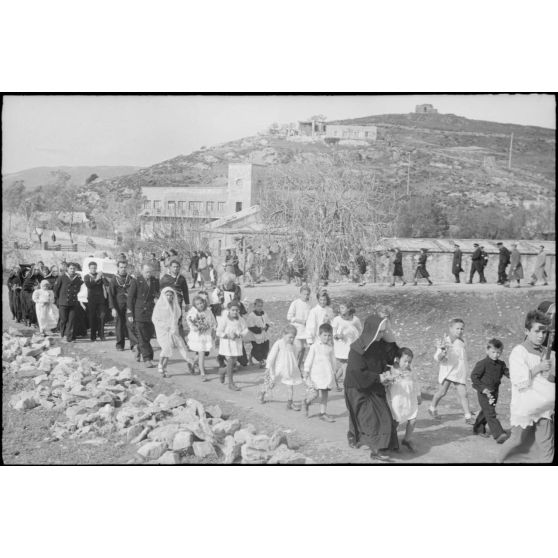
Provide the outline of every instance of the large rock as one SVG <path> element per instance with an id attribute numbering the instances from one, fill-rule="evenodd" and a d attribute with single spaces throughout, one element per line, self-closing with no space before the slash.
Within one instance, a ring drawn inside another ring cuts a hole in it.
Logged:
<path id="1" fill-rule="evenodd" d="M 166 451 L 157 461 L 158 464 L 169 465 L 173 465 L 180 464 L 180 455 L 172 451 Z"/>
<path id="2" fill-rule="evenodd" d="M 17 377 L 22 378 L 31 378 L 43 374 L 43 371 L 39 370 L 36 365 L 28 364 L 24 364 L 20 366 L 17 372 Z"/>
<path id="3" fill-rule="evenodd" d="M 208 457 L 215 457 L 216 455 L 215 449 L 211 443 L 207 441 L 200 442 L 194 442 L 192 446 L 195 455 L 199 458 L 204 459 Z"/>
<path id="4" fill-rule="evenodd" d="M 227 436 L 222 443 L 218 446 L 220 451 L 223 455 L 223 464 L 232 464 L 240 458 L 242 445 L 235 440 L 234 436 Z"/>
<path id="5" fill-rule="evenodd" d="M 212 441 L 214 437 L 213 433 L 209 425 L 204 418 L 200 420 L 192 421 L 185 423 L 180 423 L 180 429 L 185 429 L 191 431 L 198 440 L 205 441 Z"/>
<path id="6" fill-rule="evenodd" d="M 279 429 L 274 431 L 269 441 L 269 447 L 270 451 L 273 451 L 283 444 L 288 447 L 288 441 L 287 434 Z"/>
<path id="7" fill-rule="evenodd" d="M 52 369 L 55 364 L 55 362 L 52 358 L 45 355 L 43 355 L 39 360 L 37 364 L 38 369 L 44 372 L 49 373 Z"/>
<path id="8" fill-rule="evenodd" d="M 41 383 L 49 381 L 48 380 L 48 375 L 44 374 L 40 374 L 42 375 L 36 376 L 34 378 L 34 382 L 37 387 Z"/>
<path id="9" fill-rule="evenodd" d="M 209 417 L 218 419 L 223 417 L 223 414 L 221 408 L 217 405 L 213 405 L 205 408 L 206 413 Z"/>
<path id="10" fill-rule="evenodd" d="M 269 464 L 289 464 L 293 465 L 298 464 L 306 464 L 306 458 L 305 456 L 290 449 L 286 445 L 282 444 L 274 451 L 272 455 L 268 461 Z"/>
<path id="11" fill-rule="evenodd" d="M 142 442 L 145 438 L 146 440 L 147 436 L 151 429 L 151 427 L 144 427 L 141 431 L 136 437 L 131 439 L 130 442 L 132 444 L 136 444 Z M 136 426 L 142 426 L 140 425 L 133 425 Z"/>
<path id="12" fill-rule="evenodd" d="M 270 451 L 270 437 L 264 434 L 258 435 L 253 435 L 246 441 L 245 445 L 250 448 L 262 451 Z"/>
<path id="13" fill-rule="evenodd" d="M 242 463 L 247 464 L 255 464 L 266 463 L 271 456 L 271 452 L 250 447 L 245 443 L 241 448 Z"/>
<path id="14" fill-rule="evenodd" d="M 252 436 L 256 434 L 256 430 L 254 426 L 249 424 L 243 428 L 237 431 L 234 435 L 236 441 L 242 444 L 246 443 Z"/>
<path id="15" fill-rule="evenodd" d="M 145 444 L 138 449 L 138 453 L 148 461 L 155 460 L 163 455 L 167 449 L 167 444 L 163 442 L 153 441 Z"/>
<path id="16" fill-rule="evenodd" d="M 43 351 L 43 347 L 35 347 L 31 346 L 33 347 L 26 347 L 22 349 L 22 356 L 29 356 L 35 358 L 39 357 Z"/>
<path id="17" fill-rule="evenodd" d="M 52 357 L 58 357 L 61 353 L 61 348 L 59 347 L 55 347 L 50 349 L 46 352 L 46 354 L 47 356 Z"/>
<path id="18" fill-rule="evenodd" d="M 126 430 L 126 436 L 127 440 L 129 443 L 136 438 L 139 434 L 143 432 L 144 428 L 141 424 L 137 424 L 132 426 Z M 147 436 L 147 431 L 146 434 Z"/>
<path id="19" fill-rule="evenodd" d="M 240 428 L 240 421 L 237 419 L 220 422 L 212 426 L 212 431 L 214 435 L 217 440 L 224 440 L 228 436 L 233 436 Z"/>
<path id="20" fill-rule="evenodd" d="M 178 451 L 184 453 L 188 451 L 192 448 L 194 441 L 194 436 L 192 432 L 188 431 L 178 431 L 175 435 L 173 440 L 172 447 L 173 451 Z"/>
<path id="21" fill-rule="evenodd" d="M 148 438 L 155 441 L 161 441 L 165 443 L 170 446 L 173 442 L 174 437 L 178 431 L 178 425 L 174 424 L 160 426 L 154 429 L 148 434 Z"/>
<path id="22" fill-rule="evenodd" d="M 40 401 L 36 397 L 34 392 L 29 391 L 26 391 L 16 394 L 10 398 L 10 405 L 16 410 L 23 410 L 32 409 L 40 405 Z"/>

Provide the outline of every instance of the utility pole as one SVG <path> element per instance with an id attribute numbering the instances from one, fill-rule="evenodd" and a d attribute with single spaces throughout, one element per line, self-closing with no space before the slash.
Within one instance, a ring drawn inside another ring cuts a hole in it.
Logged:
<path id="1" fill-rule="evenodd" d="M 510 171 L 511 167 L 512 152 L 513 142 L 513 137 L 514 135 L 512 131 L 510 139 L 509 155 L 508 164 L 508 168 Z"/>
<path id="2" fill-rule="evenodd" d="M 411 154 L 412 153 L 408 152 L 408 162 L 407 181 L 407 197 L 409 194 L 409 190 L 410 172 L 410 160 Z"/>

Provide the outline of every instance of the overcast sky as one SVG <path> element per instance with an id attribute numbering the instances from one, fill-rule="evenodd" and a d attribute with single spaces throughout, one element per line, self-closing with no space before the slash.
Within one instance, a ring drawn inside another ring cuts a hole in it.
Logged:
<path id="1" fill-rule="evenodd" d="M 476 96 L 439 95 L 431 96 L 128 96 L 4 96 L 2 119 L 3 174 L 39 166 L 150 165 L 207 146 L 256 134 L 273 122 L 287 123 L 322 113 L 329 119 L 352 118 L 377 114 L 412 112 L 417 103 L 433 103 L 441 113 L 452 113 L 474 119 L 555 128 L 555 103 L 553 95 L 480 95 Z"/>

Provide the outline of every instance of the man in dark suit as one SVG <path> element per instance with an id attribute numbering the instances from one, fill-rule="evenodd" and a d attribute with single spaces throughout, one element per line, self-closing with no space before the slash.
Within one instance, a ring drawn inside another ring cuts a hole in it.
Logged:
<path id="1" fill-rule="evenodd" d="M 510 262 L 510 251 L 504 246 L 502 242 L 498 242 L 497 245 L 499 249 L 498 279 L 497 284 L 501 285 L 505 285 L 507 282 L 506 268 Z"/>
<path id="2" fill-rule="evenodd" d="M 139 345 L 138 354 L 136 360 L 140 361 L 140 354 L 149 369 L 153 366 L 153 349 L 150 343 L 151 338 L 155 335 L 154 326 L 151 319 L 156 299 L 158 298 L 160 289 L 158 279 L 152 276 L 153 270 L 150 264 L 143 264 L 141 275 L 131 281 L 128 293 L 127 306 L 128 321 L 135 325 L 138 337 Z"/>
<path id="3" fill-rule="evenodd" d="M 60 322 L 60 333 L 61 337 L 65 336 L 67 342 L 75 342 L 74 330 L 76 315 L 76 308 L 78 304 L 77 296 L 83 283 L 82 279 L 77 275 L 75 263 L 69 263 L 67 269 L 67 273 L 61 274 L 55 284 L 53 289 L 55 301 L 59 308 Z"/>
<path id="4" fill-rule="evenodd" d="M 472 259 L 469 279 L 466 283 L 470 284 L 472 283 L 475 272 L 477 272 L 479 276 L 481 283 L 487 282 L 484 277 L 483 266 L 483 259 L 482 255 L 481 250 L 478 243 L 474 243 L 473 246 L 474 249 L 471 260 Z"/>
<path id="5" fill-rule="evenodd" d="M 124 350 L 126 336 L 130 341 L 130 349 L 133 351 L 138 342 L 133 323 L 127 325 L 126 317 L 128 292 L 133 278 L 128 273 L 128 265 L 126 260 L 120 260 L 117 265 L 117 274 L 110 279 L 108 292 L 109 294 L 109 302 L 112 314 L 116 321 L 115 325 L 116 341 L 116 348 L 119 352 Z"/>
<path id="6" fill-rule="evenodd" d="M 455 283 L 460 283 L 460 273 L 465 271 L 462 268 L 462 252 L 458 244 L 454 244 L 454 249 L 452 265 L 452 273 L 455 278 Z"/>
<path id="7" fill-rule="evenodd" d="M 90 332 L 90 338 L 92 342 L 96 341 L 97 332 L 101 341 L 105 341 L 104 328 L 106 312 L 106 301 L 108 286 L 108 282 L 101 272 L 97 272 L 97 263 L 89 262 L 89 273 L 84 276 L 84 282 L 87 288 L 88 293 L 87 306 L 89 318 Z"/>

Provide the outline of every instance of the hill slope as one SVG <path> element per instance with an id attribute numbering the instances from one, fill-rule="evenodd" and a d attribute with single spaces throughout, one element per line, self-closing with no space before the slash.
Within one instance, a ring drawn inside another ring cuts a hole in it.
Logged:
<path id="1" fill-rule="evenodd" d="M 100 180 L 114 178 L 122 175 L 126 175 L 137 171 L 142 167 L 132 166 L 80 166 L 76 167 L 68 166 L 62 166 L 58 167 L 38 167 L 27 169 L 14 173 L 6 174 L 2 176 L 2 188 L 4 189 L 10 186 L 16 181 L 21 180 L 25 182 L 26 187 L 31 189 L 49 184 L 52 180 L 51 173 L 60 170 L 66 172 L 71 175 L 71 182 L 77 185 L 83 184 L 87 178 L 93 174 L 97 174 Z"/>
<path id="2" fill-rule="evenodd" d="M 378 142 L 362 145 L 328 145 L 322 141 L 314 142 L 296 142 L 287 140 L 284 136 L 264 134 L 221 144 L 162 162 L 129 175 L 108 180 L 112 188 L 134 189 L 143 186 L 185 186 L 199 184 L 225 184 L 229 162 L 253 162 L 267 164 L 271 169 L 289 163 L 305 164 L 341 158 L 353 165 L 360 165 L 376 172 L 377 178 L 403 194 L 406 190 L 408 164 L 410 152 L 410 192 L 419 195 L 432 193 L 451 204 L 455 199 L 472 206 L 497 204 L 509 207 L 553 201 L 555 196 L 555 131 L 548 129 L 471 120 L 454 115 L 440 114 L 424 115 L 411 114 L 372 116 L 338 122 L 350 124 L 374 124 L 378 126 Z M 507 170 L 510 133 L 514 133 L 512 168 Z"/>

